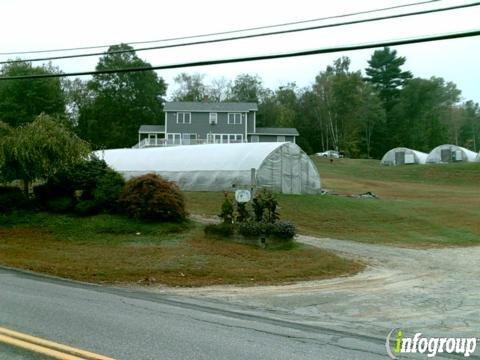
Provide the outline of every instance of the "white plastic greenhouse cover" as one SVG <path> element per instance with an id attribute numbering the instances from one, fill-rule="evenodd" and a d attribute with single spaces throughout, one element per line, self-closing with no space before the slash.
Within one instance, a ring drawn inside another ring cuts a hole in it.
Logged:
<path id="1" fill-rule="evenodd" d="M 472 162 L 476 160 L 477 153 L 462 147 L 454 145 L 448 144 L 444 144 L 446 145 L 441 145 L 433 149 L 429 154 L 427 158 L 427 163 L 442 163 L 442 150 L 449 150 L 452 152 L 457 152 L 461 153 L 462 159 L 456 161 L 461 161 Z"/>
<path id="2" fill-rule="evenodd" d="M 480 162 L 480 151 L 477 156 L 475 161 L 478 162 Z"/>
<path id="3" fill-rule="evenodd" d="M 396 159 L 396 153 L 400 153 L 402 152 L 406 155 L 412 155 L 413 157 L 414 163 L 419 164 L 425 164 L 429 154 L 418 151 L 403 147 L 398 147 L 390 150 L 386 153 L 381 160 L 381 165 L 398 165 Z"/>
<path id="4" fill-rule="evenodd" d="M 127 179 L 149 173 L 155 173 L 177 183 L 181 189 L 189 191 L 216 191 L 231 190 L 233 185 L 240 187 L 246 187 L 251 185 L 251 168 L 255 169 L 257 186 L 266 187 L 276 192 L 296 194 L 307 193 L 318 193 L 321 188 L 320 178 L 316 167 L 308 156 L 296 145 L 292 143 L 265 143 L 213 144 L 164 147 L 157 147 L 138 149 L 119 149 L 105 150 L 94 152 L 100 159 L 104 159 L 109 166 L 120 173 Z"/>

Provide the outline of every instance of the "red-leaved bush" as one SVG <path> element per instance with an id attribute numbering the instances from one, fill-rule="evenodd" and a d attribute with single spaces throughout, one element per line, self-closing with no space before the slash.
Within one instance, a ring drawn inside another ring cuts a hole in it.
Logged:
<path id="1" fill-rule="evenodd" d="M 181 221 L 186 218 L 185 201 L 183 194 L 175 183 L 168 181 L 157 175 L 153 174 L 148 174 L 128 180 L 120 196 L 119 203 L 128 216 L 141 220 L 152 221 Z"/>

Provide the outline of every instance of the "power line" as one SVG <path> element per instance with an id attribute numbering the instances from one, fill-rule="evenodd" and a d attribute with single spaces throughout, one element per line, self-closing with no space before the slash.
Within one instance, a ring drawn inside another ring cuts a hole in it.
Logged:
<path id="1" fill-rule="evenodd" d="M 451 33 L 422 37 L 387 41 L 372 43 L 361 44 L 301 51 L 295 52 L 253 56 L 247 57 L 199 61 L 167 65 L 111 69 L 82 72 L 47 74 L 29 75 L 5 77 L 0 77 L 0 81 L 51 78 L 94 75 L 104 74 L 119 73 L 142 72 L 147 71 L 172 69 L 190 67 L 194 67 L 234 63 L 295 57 L 313 55 L 329 53 L 360 50 L 382 47 L 421 43 L 462 38 L 480 36 L 480 29 L 463 32 Z"/>
<path id="2" fill-rule="evenodd" d="M 321 21 L 342 18 L 379 12 L 421 5 L 442 1 L 443 0 L 427 0 L 429 1 L 424 1 L 388 7 L 384 8 L 374 9 L 351 13 L 337 15 L 313 19 L 269 25 L 232 30 L 227 31 L 201 34 L 155 40 L 129 42 L 129 44 L 134 45 L 165 42 L 192 39 L 197 38 L 231 34 L 235 33 L 281 27 Z M 56 49 L 9 52 L 0 52 L 0 55 L 19 55 L 39 53 L 45 53 L 60 52 L 106 48 L 107 48 L 116 44 L 111 44 L 109 45 L 102 45 L 79 47 Z"/>
<path id="3" fill-rule="evenodd" d="M 129 50 L 118 50 L 103 52 L 80 54 L 57 56 L 52 57 L 36 58 L 20 60 L 15 60 L 1 61 L 0 64 L 8 64 L 24 62 L 32 62 L 56 60 L 78 58 L 116 54 L 156 50 L 197 45 L 200 45 L 239 40 L 261 37 L 278 35 L 329 28 L 386 20 L 405 17 L 422 15 L 440 12 L 455 10 L 472 7 L 480 5 L 480 1 L 477 2 L 441 8 L 418 11 L 414 12 L 391 15 L 377 17 L 366 19 L 349 21 L 338 23 L 329 24 L 293 29 L 283 30 L 257 34 L 244 35 L 233 37 L 197 41 L 177 44 L 140 48 Z"/>

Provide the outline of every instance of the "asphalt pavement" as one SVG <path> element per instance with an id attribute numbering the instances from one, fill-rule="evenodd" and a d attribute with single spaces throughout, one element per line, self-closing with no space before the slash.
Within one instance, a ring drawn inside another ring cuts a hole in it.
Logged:
<path id="1" fill-rule="evenodd" d="M 0 269 L 0 326 L 13 330 L 118 359 L 277 359 L 386 359 L 384 339 L 301 323 L 276 318 L 266 310 L 249 309 L 226 303 L 213 302 L 189 297 L 158 294 L 143 291 L 86 284 L 47 277 L 9 269 Z M 0 359 L 44 359 L 39 356 L 0 344 Z"/>

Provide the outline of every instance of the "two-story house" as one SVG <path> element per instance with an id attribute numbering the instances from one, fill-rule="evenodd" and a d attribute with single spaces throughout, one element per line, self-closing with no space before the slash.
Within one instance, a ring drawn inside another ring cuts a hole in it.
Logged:
<path id="1" fill-rule="evenodd" d="M 258 107 L 256 103 L 238 102 L 223 102 L 219 103 L 207 102 L 167 102 L 164 107 L 165 117 L 164 125 L 142 125 L 139 130 L 137 147 L 173 145 L 183 145 L 207 143 L 268 142 L 295 142 L 299 132 L 294 128 L 265 128 L 256 126 L 256 114 Z"/>

